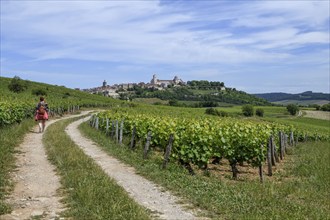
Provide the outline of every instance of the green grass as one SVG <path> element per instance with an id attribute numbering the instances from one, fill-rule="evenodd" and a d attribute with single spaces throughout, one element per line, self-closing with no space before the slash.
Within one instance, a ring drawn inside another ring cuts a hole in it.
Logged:
<path id="1" fill-rule="evenodd" d="M 317 119 L 302 117 L 294 117 L 290 116 L 292 117 L 282 118 L 265 118 L 265 120 L 279 122 L 277 123 L 293 125 L 297 128 L 301 130 L 305 130 L 309 132 L 310 133 L 312 132 L 321 134 L 325 135 L 329 135 L 330 133 L 330 121 L 326 120 Z"/>
<path id="2" fill-rule="evenodd" d="M 13 184 L 10 180 L 9 173 L 14 170 L 15 166 L 15 158 L 14 154 L 18 151 L 16 149 L 23 140 L 24 136 L 31 128 L 35 123 L 33 120 L 24 120 L 19 124 L 13 124 L 13 125 L 0 128 L 0 215 L 11 212 L 11 207 L 5 203 L 5 197 L 13 188 Z"/>
<path id="3" fill-rule="evenodd" d="M 271 103 L 282 105 L 294 104 L 299 105 L 306 106 L 314 104 L 321 105 L 323 105 L 329 103 L 329 101 L 327 100 L 284 100 L 280 101 L 273 102 Z"/>
<path id="4" fill-rule="evenodd" d="M 138 103 L 152 104 L 159 103 L 163 105 L 167 105 L 168 103 L 168 101 L 165 101 L 158 98 L 137 98 L 133 99 L 133 102 Z"/>
<path id="5" fill-rule="evenodd" d="M 294 126 L 301 130 L 310 132 L 312 131 L 316 133 L 318 132 L 324 135 L 330 135 L 330 121 L 326 120 L 316 119 L 303 117 L 291 116 L 286 109 L 286 107 L 268 106 L 254 106 L 254 110 L 258 108 L 264 109 L 264 117 L 261 118 L 256 116 L 248 119 L 255 120 L 263 120 L 280 123 L 281 124 L 293 125 Z M 229 113 L 231 116 L 242 117 L 240 115 L 242 111 L 240 106 L 236 106 L 228 108 L 217 108 L 218 110 L 222 110 Z"/>
<path id="6" fill-rule="evenodd" d="M 65 197 L 64 202 L 68 209 L 63 213 L 64 216 L 75 219 L 149 219 L 149 215 L 145 209 L 135 203 L 122 188 L 117 185 L 114 180 L 110 179 L 92 159 L 85 155 L 81 149 L 73 143 L 64 130 L 67 125 L 75 119 L 60 121 L 50 126 L 45 133 L 43 141 L 45 145 L 48 156 L 51 162 L 57 167 L 57 171 L 61 178 L 61 183 L 63 187 L 62 191 Z"/>
<path id="7" fill-rule="evenodd" d="M 151 154 L 149 160 L 142 160 L 142 149 L 134 151 L 129 150 L 127 147 L 120 147 L 112 142 L 108 137 L 95 130 L 90 128 L 88 124 L 83 124 L 80 128 L 86 136 L 92 139 L 105 149 L 108 153 L 118 158 L 127 164 L 134 166 L 138 173 L 184 198 L 199 208 L 206 211 L 208 216 L 215 219 L 330 219 L 329 202 L 329 164 L 329 143 L 320 142 L 300 144 L 293 152 L 293 156 L 288 156 L 285 170 L 279 171 L 272 177 L 266 177 L 264 184 L 260 184 L 257 177 L 255 180 L 234 181 L 229 178 L 224 178 L 220 179 L 214 175 L 207 175 L 199 174 L 196 176 L 190 176 L 187 171 L 175 163 L 170 163 L 168 169 L 164 170 L 160 169 L 162 162 L 161 157 L 156 156 L 155 152 Z"/>

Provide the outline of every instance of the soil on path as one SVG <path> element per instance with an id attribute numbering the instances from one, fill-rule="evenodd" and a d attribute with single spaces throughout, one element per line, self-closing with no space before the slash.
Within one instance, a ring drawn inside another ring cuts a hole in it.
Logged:
<path id="1" fill-rule="evenodd" d="M 155 184 L 136 174 L 134 168 L 127 166 L 116 159 L 110 156 L 103 151 L 92 141 L 82 136 L 77 127 L 83 122 L 87 120 L 86 118 L 74 122 L 66 128 L 66 132 L 77 145 L 89 156 L 112 178 L 116 180 L 118 184 L 122 186 L 136 202 L 149 209 L 152 213 L 156 213 L 154 217 L 164 219 L 199 219 L 190 211 L 185 210 L 183 206 L 178 203 L 178 199 L 169 193 L 163 190 Z"/>
<path id="2" fill-rule="evenodd" d="M 11 174 L 15 185 L 14 190 L 7 200 L 8 203 L 12 205 L 13 211 L 9 214 L 0 216 L 0 219 L 9 220 L 17 220 L 38 218 L 39 219 L 59 219 L 59 214 L 64 208 L 60 201 L 61 198 L 57 195 L 57 191 L 60 187 L 59 177 L 56 175 L 55 168 L 48 160 L 42 142 L 43 133 L 38 132 L 39 129 L 37 125 L 25 137 L 23 143 L 16 149 L 20 152 L 16 156 L 17 160 L 16 164 L 17 170 Z M 81 115 L 72 115 L 72 116 L 61 118 L 62 119 L 51 120 L 46 123 L 46 130 L 49 125 L 59 120 L 80 116 Z M 85 112 L 82 114 L 86 114 L 89 112 Z"/>

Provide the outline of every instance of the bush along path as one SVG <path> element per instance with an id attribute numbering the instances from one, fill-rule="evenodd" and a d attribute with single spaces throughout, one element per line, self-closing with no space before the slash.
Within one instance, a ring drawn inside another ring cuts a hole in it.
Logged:
<path id="1" fill-rule="evenodd" d="M 151 182 L 136 174 L 134 168 L 128 166 L 122 163 L 101 150 L 95 143 L 81 135 L 77 127 L 82 123 L 88 119 L 84 118 L 76 121 L 72 123 L 67 127 L 66 132 L 77 145 L 101 167 L 104 171 L 106 173 L 125 189 L 136 202 L 150 210 L 154 218 L 167 219 L 199 219 L 192 212 L 184 209 L 183 205 L 178 204 L 179 200 L 168 192 L 165 191 Z"/>
<path id="2" fill-rule="evenodd" d="M 59 202 L 61 198 L 57 194 L 57 190 L 61 187 L 59 179 L 54 170 L 56 168 L 48 162 L 46 153 L 42 143 L 43 133 L 38 132 L 38 126 L 36 125 L 25 137 L 23 143 L 17 148 L 16 163 L 17 169 L 12 174 L 13 181 L 15 182 L 15 187 L 12 193 L 8 198 L 7 201 L 12 207 L 13 211 L 9 214 L 0 216 L 0 219 L 30 219 L 36 218 L 55 219 L 59 217 L 59 213 L 64 209 L 63 205 Z M 48 126 L 61 119 L 57 119 L 48 121 L 45 132 L 47 132 Z M 64 118 L 78 117 L 76 115 L 72 115 Z M 86 112 L 82 114 L 89 114 Z"/>

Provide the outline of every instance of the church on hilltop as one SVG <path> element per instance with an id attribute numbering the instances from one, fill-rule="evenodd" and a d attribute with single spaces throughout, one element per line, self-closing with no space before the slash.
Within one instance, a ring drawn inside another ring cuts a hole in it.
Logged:
<path id="1" fill-rule="evenodd" d="M 159 86 L 163 87 L 163 88 L 168 86 L 171 85 L 175 86 L 176 85 L 184 84 L 186 83 L 182 80 L 177 77 L 179 76 L 175 76 L 173 80 L 161 80 L 157 78 L 156 74 L 154 74 L 152 80 L 151 78 L 150 84 L 153 86 Z"/>

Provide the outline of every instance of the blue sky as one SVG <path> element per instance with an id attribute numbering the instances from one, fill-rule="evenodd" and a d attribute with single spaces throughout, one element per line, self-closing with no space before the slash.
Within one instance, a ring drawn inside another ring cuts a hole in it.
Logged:
<path id="1" fill-rule="evenodd" d="M 330 93 L 329 58 L 329 26 L 330 20 L 328 0 L 320 1 L 216 1 L 133 1 L 29 1 L 1 0 L 1 76 L 10 77 L 17 75 L 24 79 L 66 86 L 70 88 L 87 88 L 100 86 L 104 79 L 110 84 L 132 82 L 149 82 L 155 73 L 161 79 L 172 79 L 176 74 L 184 81 L 197 80 L 222 81 L 226 86 L 252 93 L 279 92 L 300 93 L 308 90 Z"/>

